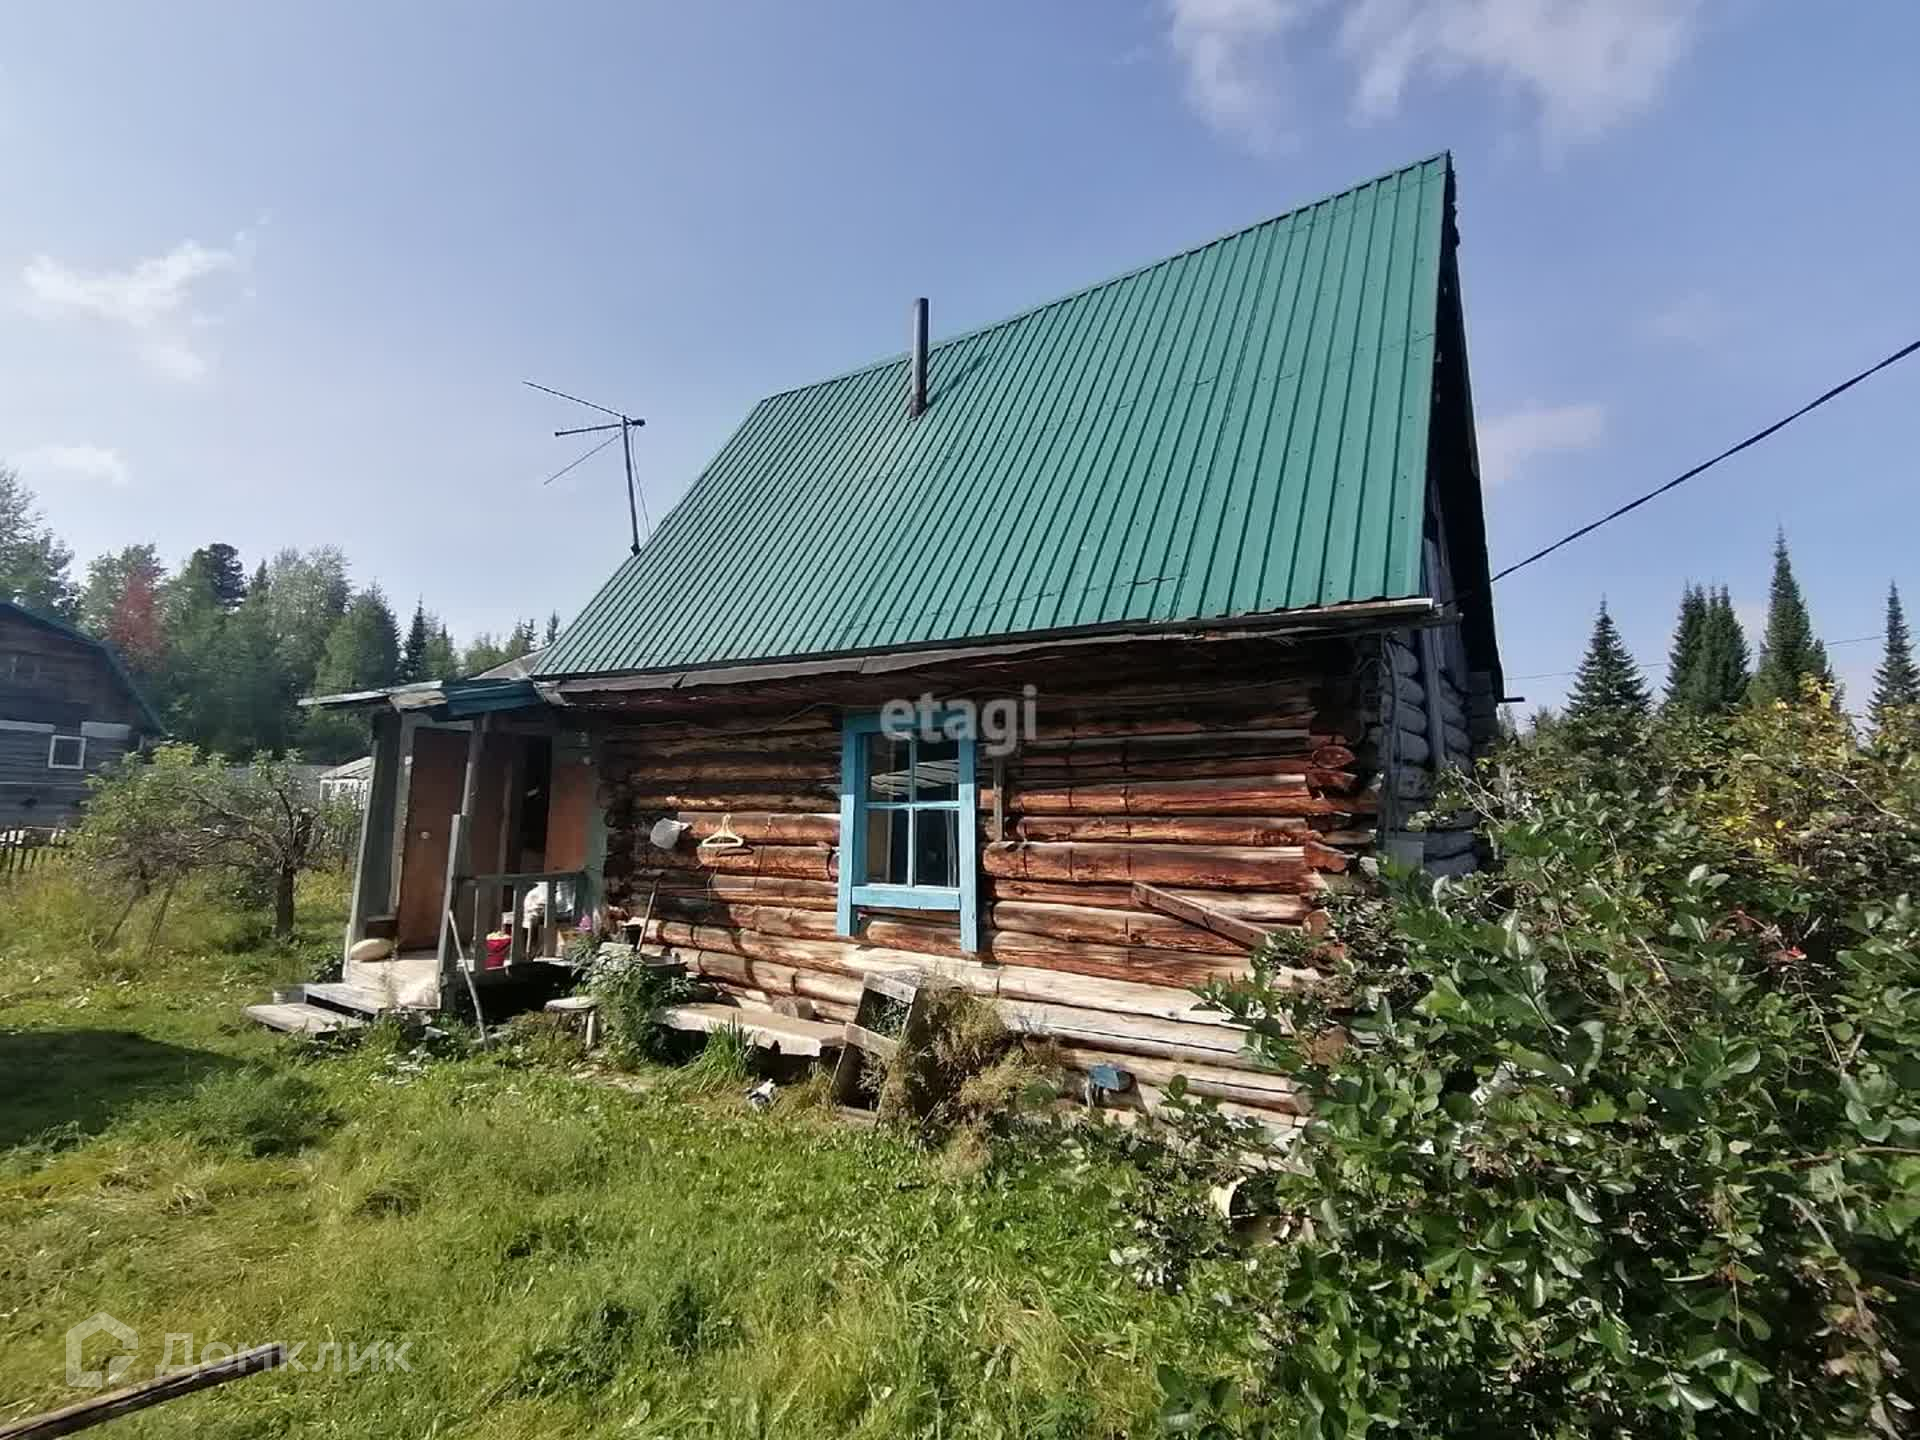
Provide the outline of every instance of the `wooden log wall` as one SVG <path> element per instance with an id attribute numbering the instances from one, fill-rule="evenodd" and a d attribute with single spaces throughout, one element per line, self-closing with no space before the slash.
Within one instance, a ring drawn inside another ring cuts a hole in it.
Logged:
<path id="1" fill-rule="evenodd" d="M 1269 651 L 1257 666 L 1204 668 L 1183 680 L 1176 665 L 1102 666 L 1070 687 L 1058 674 L 995 676 L 996 694 L 1016 693 L 1023 679 L 1041 686 L 1037 732 L 998 762 L 981 753 L 981 953 L 965 955 L 954 920 L 926 912 L 866 911 L 853 938 L 837 935 L 839 712 L 829 703 L 773 720 L 612 722 L 601 735 L 609 898 L 638 914 L 653 896 L 652 939 L 677 948 L 698 971 L 750 1001 L 805 997 L 826 1017 L 851 1016 L 864 972 L 937 971 L 998 1000 L 1012 1025 L 1060 1040 L 1070 1064 L 1118 1063 L 1157 1084 L 1184 1066 L 1220 1098 L 1286 1116 L 1300 1108 L 1290 1083 L 1254 1069 L 1241 1051 L 1241 1033 L 1201 1007 L 1191 987 L 1248 971 L 1247 947 L 1193 922 L 1135 903 L 1139 883 L 1264 928 L 1321 931 L 1328 894 L 1356 882 L 1356 861 L 1374 845 L 1378 782 L 1369 641 Z M 648 837 L 662 817 L 688 826 L 675 848 L 662 851 Z M 738 849 L 698 848 L 725 829 L 745 843 Z"/>

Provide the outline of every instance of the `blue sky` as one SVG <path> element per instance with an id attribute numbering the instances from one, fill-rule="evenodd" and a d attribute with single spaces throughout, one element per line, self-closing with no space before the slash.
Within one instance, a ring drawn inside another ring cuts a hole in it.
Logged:
<path id="1" fill-rule="evenodd" d="M 651 513 L 670 506 L 758 396 L 901 349 L 912 295 L 932 296 L 935 335 L 975 326 L 1447 147 L 1459 170 L 1469 340 L 1495 562 L 1513 559 L 1706 455 L 1920 333 L 1917 6 L 1892 0 L 1814 7 L 1713 0 L 1124 0 L 1076 4 L 246 5 L 17 6 L 0 36 L 0 444 L 81 556 L 149 538 L 171 559 L 218 538 L 255 557 L 285 544 L 337 543 L 404 608 L 420 593 L 461 635 L 580 605 L 626 550 L 616 450 L 541 488 L 577 450 L 548 432 L 592 417 L 520 387 L 530 377 L 645 415 L 637 457 Z M 1820 630 L 1831 641 L 1878 632 L 1889 577 L 1920 593 L 1920 360 L 1658 503 L 1499 587 L 1499 621 L 1512 691 L 1556 701 L 1604 593 L 1638 655 L 1658 671 L 1682 581 L 1726 581 L 1748 617 L 1762 610 L 1773 529 L 1785 526 Z M 1833 650 L 1858 704 L 1879 648 L 1870 642 Z"/>

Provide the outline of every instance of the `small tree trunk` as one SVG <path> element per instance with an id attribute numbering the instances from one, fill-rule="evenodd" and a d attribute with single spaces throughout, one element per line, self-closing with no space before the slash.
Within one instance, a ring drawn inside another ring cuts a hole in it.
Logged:
<path id="1" fill-rule="evenodd" d="M 175 887 L 170 883 L 162 894 L 146 944 L 146 950 L 149 955 L 157 942 Z"/>
<path id="2" fill-rule="evenodd" d="M 283 864 L 276 874 L 274 900 L 274 923 L 273 934 L 278 939 L 287 939 L 293 934 L 295 914 L 295 886 L 297 867 Z"/>
<path id="3" fill-rule="evenodd" d="M 104 940 L 99 943 L 97 948 L 105 950 L 113 947 L 122 928 L 142 895 L 144 889 L 143 885 L 134 888 L 129 895 L 127 901 Z"/>

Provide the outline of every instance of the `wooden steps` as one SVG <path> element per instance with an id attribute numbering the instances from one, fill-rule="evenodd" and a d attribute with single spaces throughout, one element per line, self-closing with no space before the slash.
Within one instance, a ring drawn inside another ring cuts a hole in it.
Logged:
<path id="1" fill-rule="evenodd" d="M 365 987 L 346 983 L 309 983 L 302 987 L 307 1001 L 329 1009 L 351 1012 L 369 1017 L 378 1016 L 393 1008 L 380 993 Z"/>
<path id="2" fill-rule="evenodd" d="M 707 1033 L 736 1026 L 755 1047 L 771 1050 L 784 1056 L 819 1057 L 824 1051 L 840 1049 L 845 1044 L 844 1026 L 784 1016 L 772 1011 L 709 1003 L 698 1003 L 667 1008 L 659 1012 L 661 1023 L 676 1030 Z"/>
<path id="3" fill-rule="evenodd" d="M 362 1017 L 305 1003 L 264 1003 L 244 1007 L 247 1017 L 268 1028 L 284 1032 L 319 1035 L 363 1028 L 369 1023 Z"/>

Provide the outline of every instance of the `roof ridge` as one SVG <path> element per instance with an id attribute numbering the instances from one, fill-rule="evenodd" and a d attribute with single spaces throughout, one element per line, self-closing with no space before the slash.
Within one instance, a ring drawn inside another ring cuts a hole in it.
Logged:
<path id="1" fill-rule="evenodd" d="M 1444 149 L 1328 194 L 1247 223 L 1177 251 L 1134 266 L 995 320 L 951 335 L 929 344 L 929 357 L 943 349 L 1029 319 L 1090 294 L 1225 243 L 1257 230 L 1309 211 L 1440 161 L 1451 167 L 1451 150 Z M 904 350 L 823 377 L 769 392 L 756 401 L 748 413 L 772 401 L 823 386 L 834 384 L 907 362 L 911 352 Z"/>

